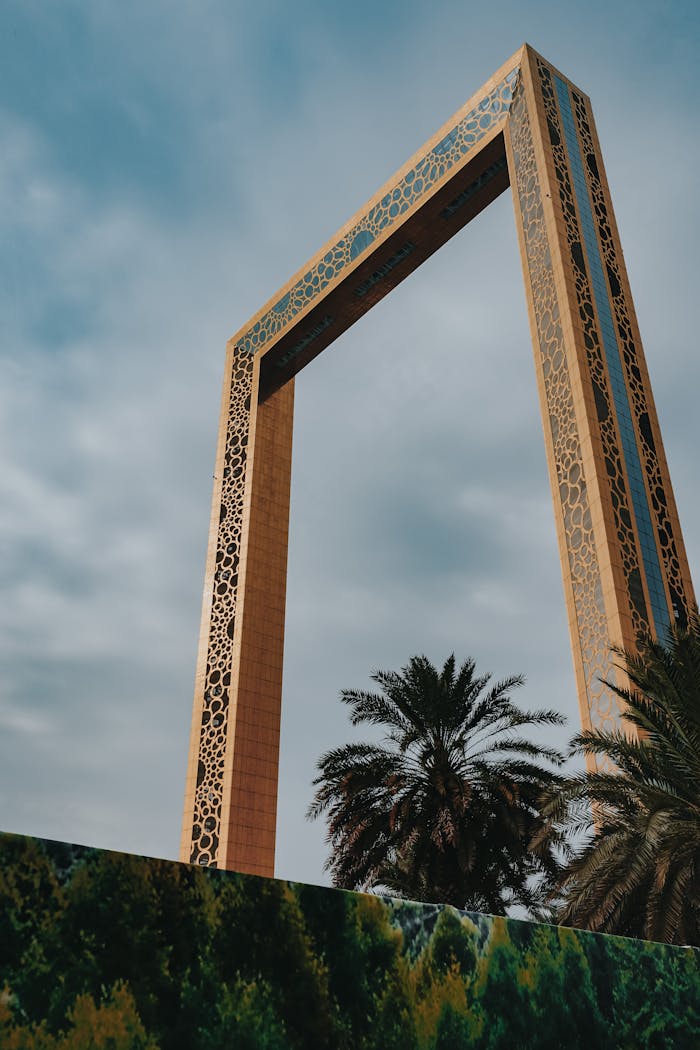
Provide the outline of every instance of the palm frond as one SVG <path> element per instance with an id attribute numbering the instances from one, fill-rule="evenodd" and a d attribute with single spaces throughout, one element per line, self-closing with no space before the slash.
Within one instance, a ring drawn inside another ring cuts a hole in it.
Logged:
<path id="1" fill-rule="evenodd" d="M 591 731 L 579 733 L 572 742 L 572 753 L 608 759 L 616 772 L 588 772 L 569 777 L 548 795 L 543 812 L 550 823 L 540 838 L 561 833 L 563 828 L 588 837 L 568 857 L 555 892 L 560 898 L 558 917 L 564 923 L 628 935 L 649 937 L 670 942 L 700 944 L 700 622 L 696 609 L 686 628 L 671 627 L 665 642 L 642 638 L 637 652 L 616 650 L 617 664 L 632 685 L 630 689 L 607 683 L 623 703 L 624 727 L 614 732 Z"/>

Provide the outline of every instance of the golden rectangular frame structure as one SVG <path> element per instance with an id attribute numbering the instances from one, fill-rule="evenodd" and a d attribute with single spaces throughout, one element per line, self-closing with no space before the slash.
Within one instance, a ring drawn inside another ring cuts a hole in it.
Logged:
<path id="1" fill-rule="evenodd" d="M 511 185 L 527 301 L 579 703 L 583 727 L 610 727 L 620 718 L 617 703 L 604 681 L 614 675 L 611 646 L 634 647 L 641 632 L 661 637 L 672 622 L 686 623 L 694 595 L 602 158 L 588 98 L 526 44 L 379 191 L 296 276 L 228 342 L 181 844 L 181 860 L 264 875 L 273 875 L 278 769 L 294 375 L 501 193 Z"/>

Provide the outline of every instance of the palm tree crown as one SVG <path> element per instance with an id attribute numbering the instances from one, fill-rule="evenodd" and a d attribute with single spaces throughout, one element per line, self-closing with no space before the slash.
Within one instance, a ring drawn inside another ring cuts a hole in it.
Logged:
<path id="1" fill-rule="evenodd" d="M 382 743 L 352 743 L 325 753 L 318 762 L 317 790 L 307 816 L 314 818 L 327 813 L 330 857 L 326 864 L 335 885 L 351 888 L 381 888 L 416 899 L 451 903 L 458 907 L 501 913 L 512 902 L 534 907 L 539 897 L 532 876 L 556 874 L 557 867 L 551 842 L 534 852 L 528 844 L 542 828 L 538 801 L 543 791 L 559 782 L 557 774 L 541 764 L 544 759 L 559 766 L 564 759 L 556 750 L 534 744 L 517 733 L 523 726 L 560 725 L 564 720 L 554 711 L 523 712 L 512 704 L 509 693 L 524 680 L 517 675 L 487 688 L 491 675 L 476 675 L 474 660 L 467 660 L 457 671 L 453 654 L 440 672 L 423 656 L 413 656 L 400 673 L 379 671 L 371 676 L 380 692 L 343 691 L 340 698 L 351 707 L 352 724 L 368 723 L 385 729 Z"/>
<path id="2" fill-rule="evenodd" d="M 696 611 L 686 629 L 672 628 L 664 645 L 650 639 L 641 642 L 638 653 L 616 649 L 632 687 L 628 689 L 607 683 L 624 702 L 623 716 L 632 731 L 582 732 L 572 742 L 572 751 L 601 758 L 604 765 L 617 767 L 611 771 L 587 772 L 568 779 L 547 808 L 556 829 L 566 826 L 588 837 L 570 859 L 560 886 L 563 902 L 557 917 L 563 923 L 600 931 L 669 942 L 700 945 L 700 625 Z"/>

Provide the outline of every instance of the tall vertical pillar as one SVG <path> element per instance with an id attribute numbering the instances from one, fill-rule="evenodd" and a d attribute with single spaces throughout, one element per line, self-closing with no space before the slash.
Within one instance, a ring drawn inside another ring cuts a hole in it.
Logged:
<path id="1" fill-rule="evenodd" d="M 640 339 L 589 100 L 526 45 L 505 135 L 526 291 L 581 714 L 583 727 L 612 728 L 618 721 L 617 701 L 603 680 L 614 676 L 612 647 L 634 648 L 641 632 L 662 638 L 671 622 L 685 623 L 694 597 Z"/>
<path id="2" fill-rule="evenodd" d="M 270 876 L 274 874 L 274 859 L 286 580 L 294 384 L 292 379 L 263 401 L 259 400 L 259 362 L 246 348 L 231 342 L 227 354 L 206 575 L 181 846 L 182 861 Z"/>

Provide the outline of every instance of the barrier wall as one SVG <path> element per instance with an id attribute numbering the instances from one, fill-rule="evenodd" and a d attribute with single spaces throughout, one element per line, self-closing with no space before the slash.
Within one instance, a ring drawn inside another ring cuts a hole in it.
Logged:
<path id="1" fill-rule="evenodd" d="M 487 1050 L 522 1048 L 697 1048 L 700 1044 L 700 988 L 698 951 L 459 911 L 448 906 L 426 905 L 98 850 L 82 846 L 0 834 L 0 1046 L 9 1050 L 69 1048 L 222 1048 L 276 1050 L 284 1048 L 414 1050 L 471 1047 Z"/>

